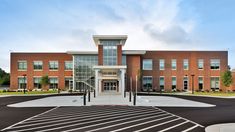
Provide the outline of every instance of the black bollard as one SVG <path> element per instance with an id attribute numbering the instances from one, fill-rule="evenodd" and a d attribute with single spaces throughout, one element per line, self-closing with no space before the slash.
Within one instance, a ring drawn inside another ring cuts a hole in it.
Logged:
<path id="1" fill-rule="evenodd" d="M 134 93 L 133 97 L 134 96 L 133 104 L 135 107 L 136 103 L 136 93 Z"/>
<path id="2" fill-rule="evenodd" d="M 131 102 L 131 97 L 132 99 L 131 95 L 131 91 L 129 91 L 129 102 Z"/>
<path id="3" fill-rule="evenodd" d="M 90 102 L 90 90 L 88 90 L 88 102 Z"/>
<path id="4" fill-rule="evenodd" d="M 86 105 L 86 92 L 85 90 L 83 98 L 83 103 L 85 107 Z"/>
<path id="5" fill-rule="evenodd" d="M 95 94 L 96 94 L 94 89 L 94 99 L 96 97 Z"/>
<path id="6" fill-rule="evenodd" d="M 126 98 L 126 90 L 124 90 L 124 98 Z"/>

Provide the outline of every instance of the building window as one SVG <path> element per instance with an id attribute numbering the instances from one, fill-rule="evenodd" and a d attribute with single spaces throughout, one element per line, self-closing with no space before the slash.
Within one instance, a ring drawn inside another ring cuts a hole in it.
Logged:
<path id="1" fill-rule="evenodd" d="M 58 88 L 58 78 L 54 77 L 53 78 L 49 78 L 50 85 L 49 86 L 50 89 L 54 89 Z"/>
<path id="2" fill-rule="evenodd" d="M 27 70 L 27 61 L 18 61 L 18 70 Z"/>
<path id="3" fill-rule="evenodd" d="M 118 41 L 105 40 L 101 41 L 101 42 L 103 46 L 103 65 L 117 65 L 117 46 L 120 42 Z"/>
<path id="4" fill-rule="evenodd" d="M 34 88 L 39 89 L 43 88 L 42 87 L 40 81 L 41 81 L 41 77 L 34 77 Z"/>
<path id="5" fill-rule="evenodd" d="M 177 62 L 176 59 L 173 59 L 171 60 L 172 70 L 176 70 L 177 66 Z"/>
<path id="6" fill-rule="evenodd" d="M 22 89 L 27 88 L 27 77 L 23 78 L 25 77 L 18 77 L 18 89 Z"/>
<path id="7" fill-rule="evenodd" d="M 33 62 L 34 70 L 42 70 L 43 68 L 43 62 L 41 61 L 35 61 Z"/>
<path id="8" fill-rule="evenodd" d="M 49 70 L 58 70 L 58 61 L 49 61 Z"/>
<path id="9" fill-rule="evenodd" d="M 218 59 L 211 59 L 210 61 L 210 65 L 211 69 L 216 70 L 220 69 L 220 60 Z"/>
<path id="10" fill-rule="evenodd" d="M 189 68 L 189 63 L 188 59 L 184 59 L 183 62 L 183 64 L 184 70 L 188 70 Z"/>
<path id="11" fill-rule="evenodd" d="M 65 61 L 65 70 L 73 70 L 73 62 L 71 61 Z"/>
<path id="12" fill-rule="evenodd" d="M 165 83 L 164 77 L 160 77 L 159 80 L 160 90 L 163 91 L 164 91 L 164 87 Z"/>
<path id="13" fill-rule="evenodd" d="M 73 85 L 73 78 L 71 77 L 66 77 L 65 80 L 65 88 L 68 89 L 72 89 Z"/>
<path id="14" fill-rule="evenodd" d="M 143 91 L 152 91 L 152 76 L 144 76 L 143 79 Z"/>
<path id="15" fill-rule="evenodd" d="M 152 59 L 144 59 L 143 62 L 143 70 L 152 70 Z"/>
<path id="16" fill-rule="evenodd" d="M 200 91 L 203 90 L 203 77 L 198 77 L 198 87 Z"/>
<path id="17" fill-rule="evenodd" d="M 218 77 L 211 77 L 211 81 L 210 79 L 211 85 L 211 90 L 216 91 L 214 90 L 219 90 L 219 84 L 220 78 Z"/>
<path id="18" fill-rule="evenodd" d="M 176 81 L 176 77 L 172 77 L 172 90 L 176 90 L 176 86 L 177 82 Z"/>
<path id="19" fill-rule="evenodd" d="M 198 69 L 202 70 L 203 68 L 204 70 L 204 60 L 202 59 L 198 59 Z"/>
<path id="20" fill-rule="evenodd" d="M 160 70 L 164 70 L 165 68 L 165 60 L 164 59 L 160 59 L 159 62 L 159 68 Z"/>

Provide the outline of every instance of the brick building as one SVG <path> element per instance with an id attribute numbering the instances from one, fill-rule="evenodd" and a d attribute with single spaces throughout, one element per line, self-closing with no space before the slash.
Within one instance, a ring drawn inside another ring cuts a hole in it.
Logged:
<path id="1" fill-rule="evenodd" d="M 122 94 L 124 90 L 134 89 L 136 88 L 140 91 L 157 91 L 192 90 L 192 86 L 196 90 L 226 90 L 222 85 L 220 76 L 228 67 L 228 51 L 157 51 L 135 50 L 122 50 L 122 48 L 125 44 L 127 37 L 126 35 L 94 35 L 93 38 L 98 49 L 97 52 L 91 51 L 68 51 L 64 53 L 11 53 L 11 90 L 19 90 L 26 86 L 28 90 L 43 89 L 58 89 L 66 90 L 71 89 L 75 91 L 89 88 L 97 90 L 96 94 L 103 92 L 116 92 Z M 49 75 L 50 86 L 46 87 L 41 87 L 40 82 L 41 76 Z"/>

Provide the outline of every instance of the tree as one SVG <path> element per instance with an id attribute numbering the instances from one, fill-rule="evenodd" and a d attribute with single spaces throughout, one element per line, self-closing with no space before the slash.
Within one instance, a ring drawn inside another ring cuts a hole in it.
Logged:
<path id="1" fill-rule="evenodd" d="M 3 70 L 0 68 L 0 85 L 10 85 L 10 77 L 9 73 L 7 73 Z"/>
<path id="2" fill-rule="evenodd" d="M 48 75 L 46 75 L 42 77 L 40 83 L 43 87 L 49 86 L 48 85 L 50 84 Z"/>
<path id="3" fill-rule="evenodd" d="M 228 70 L 224 72 L 221 77 L 222 79 L 222 83 L 225 87 L 229 87 L 232 83 L 232 72 L 229 70 Z"/>

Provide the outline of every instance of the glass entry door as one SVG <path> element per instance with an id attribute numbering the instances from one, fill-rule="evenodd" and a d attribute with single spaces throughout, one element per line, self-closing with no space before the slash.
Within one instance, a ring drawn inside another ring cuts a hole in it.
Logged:
<path id="1" fill-rule="evenodd" d="M 104 91 L 117 91 L 117 81 L 104 81 L 103 86 Z"/>

